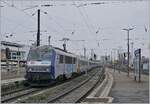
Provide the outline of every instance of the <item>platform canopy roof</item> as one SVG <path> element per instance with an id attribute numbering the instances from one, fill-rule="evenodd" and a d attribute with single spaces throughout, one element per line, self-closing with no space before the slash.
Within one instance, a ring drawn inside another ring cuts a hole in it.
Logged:
<path id="1" fill-rule="evenodd" d="M 5 41 L 1 41 L 1 45 L 10 46 L 20 48 L 26 46 L 24 45 L 12 42 Z"/>

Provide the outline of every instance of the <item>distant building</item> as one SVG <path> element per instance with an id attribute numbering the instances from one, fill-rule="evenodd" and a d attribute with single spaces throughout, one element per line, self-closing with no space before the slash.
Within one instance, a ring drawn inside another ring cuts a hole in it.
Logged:
<path id="1" fill-rule="evenodd" d="M 111 57 L 109 56 L 101 56 L 101 62 L 105 64 L 111 62 Z"/>
<path id="2" fill-rule="evenodd" d="M 17 65 L 17 64 L 19 60 L 20 65 L 21 63 L 25 63 L 27 58 L 28 50 L 29 52 L 29 47 L 27 47 L 24 45 L 23 45 L 16 43 L 4 41 L 1 41 L 1 53 L 0 57 L 1 61 L 1 66 L 5 66 L 6 64 L 6 48 L 9 48 L 10 50 L 10 57 L 9 61 L 11 64 L 12 65 Z M 16 53 L 19 52 L 19 54 Z"/>

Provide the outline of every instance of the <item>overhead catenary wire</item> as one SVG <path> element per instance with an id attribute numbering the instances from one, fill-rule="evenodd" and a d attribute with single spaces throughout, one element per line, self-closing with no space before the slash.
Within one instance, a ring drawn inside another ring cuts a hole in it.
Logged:
<path id="1" fill-rule="evenodd" d="M 31 17 L 32 17 L 31 15 L 22 10 L 18 8 L 14 5 L 12 8 L 14 8 L 22 12 Z M 114 29 L 114 27 L 103 27 L 105 28 L 102 27 L 101 29 L 103 30 Z M 11 6 L 11 4 L 7 3 L 7 2 L 3 0 L 0 2 L 3 2 L 8 5 Z M 142 28 L 146 25 L 140 25 L 140 28 Z M 116 29 L 123 28 L 121 27 L 115 27 Z M 138 26 L 135 28 L 139 28 L 139 26 L 135 25 L 133 26 Z M 150 28 L 147 26 L 146 26 L 146 27 Z M 34 18 L 32 18 L 32 19 L 33 19 Z"/>
<path id="2" fill-rule="evenodd" d="M 19 11 L 24 13 L 26 15 L 30 17 L 33 17 L 27 13 L 21 10 L 14 5 L 15 6 L 11 6 L 11 4 L 10 4 L 5 1 L 0 1 L 11 7 Z M 18 27 L 21 26 L 24 28 L 29 29 L 22 24 L 21 23 L 19 24 L 15 22 L 13 23 L 18 24 L 18 26 L 16 26 L 16 27 L 13 31 L 14 33 L 15 29 L 16 31 Z M 7 20 L 10 20 L 10 19 L 7 18 Z M 25 21 L 24 23 L 26 23 Z M 5 18 L 6 20 L 6 17 Z M 33 19 L 34 18 L 32 18 L 32 19 Z M 13 20 L 11 20 L 11 21 L 12 21 Z"/>
<path id="3" fill-rule="evenodd" d="M 64 31 L 64 35 L 66 33 L 65 29 L 62 27 L 64 26 L 62 26 L 56 21 L 52 18 L 53 17 L 48 16 L 50 20 L 51 20 L 57 25 Z M 39 6 L 37 6 L 37 4 L 34 8 Z M 44 12 L 45 13 L 49 14 L 50 13 Z M 28 8 L 28 9 L 32 9 L 32 8 Z M 56 29 L 55 31 L 57 31 Z"/>
<path id="4" fill-rule="evenodd" d="M 87 22 L 85 17 L 80 8 L 80 7 L 77 6 L 74 0 L 74 3 L 80 14 L 83 19 L 84 22 L 88 29 L 89 33 L 91 33 L 91 35 L 95 33 L 93 32 L 92 31 L 92 30 L 88 23 Z M 87 16 L 87 15 L 86 14 L 86 16 Z M 87 18 L 88 20 L 88 17 Z M 95 38 L 96 40 L 96 37 Z M 97 44 L 97 43 L 96 42 L 96 44 Z"/>
<path id="5" fill-rule="evenodd" d="M 54 19 L 51 15 L 50 17 L 48 12 L 47 15 L 48 13 L 48 19 L 52 21 L 62 30 L 63 30 L 64 34 L 66 34 L 66 32 L 64 28 L 62 27 L 64 26 L 59 25 L 61 24 L 54 20 Z"/>
<path id="6" fill-rule="evenodd" d="M 94 32 L 95 32 L 95 28 L 92 22 L 91 23 L 91 18 L 90 20 L 86 10 L 85 11 L 85 7 L 82 7 L 85 15 L 93 31 Z"/>
<path id="7" fill-rule="evenodd" d="M 5 1 L 1 1 L 3 2 L 7 5 L 23 13 L 29 17 L 33 20 L 35 21 L 35 20 L 32 15 L 29 14 L 25 12 L 25 11 L 18 8 L 14 5 L 15 6 L 12 6 L 8 3 Z M 44 24 L 43 26 L 45 27 Z M 41 24 L 43 24 L 42 22 Z M 56 29 L 55 31 L 57 31 Z M 26 23 L 26 22 L 25 21 L 25 23 Z"/>
<path id="8" fill-rule="evenodd" d="M 19 11 L 22 12 L 30 17 L 33 17 L 31 15 L 22 10 L 18 8 L 14 5 L 15 6 L 12 6 L 4 0 L 0 1 L 13 8 L 14 8 Z"/>
<path id="9" fill-rule="evenodd" d="M 13 33 L 18 27 L 22 26 L 20 27 L 24 28 L 28 29 L 29 28 L 24 25 L 25 24 L 19 23 L 16 22 L 16 21 L 6 17 L 2 16 L 1 17 L 1 18 L 7 20 L 6 23 L 8 21 L 16 24 L 17 26 L 12 29 Z"/>
<path id="10" fill-rule="evenodd" d="M 76 8 L 78 9 L 79 13 L 83 19 L 84 22 L 88 29 L 90 33 L 92 33 L 91 29 L 86 20 L 83 13 L 82 12 L 79 7 L 78 8 L 75 2 L 76 1 L 73 1 L 75 5 Z"/>
<path id="11" fill-rule="evenodd" d="M 85 9 L 85 7 L 83 7 L 84 12 L 87 19 L 88 20 L 93 31 L 93 35 L 95 38 L 95 40 L 98 38 L 97 35 L 94 34 L 96 34 L 94 25 L 93 24 L 91 21 L 91 19 L 89 19 L 89 17 Z M 98 44 L 100 43 L 95 41 L 97 45 Z M 98 46 L 99 48 L 99 45 Z"/>
<path id="12" fill-rule="evenodd" d="M 104 27 L 104 29 L 102 25 L 102 30 L 106 30 L 107 31 L 111 29 L 113 30 L 113 27 Z M 137 25 L 137 28 L 140 28 L 144 30 L 144 25 L 139 27 Z M 114 28 L 117 30 L 120 28 L 118 27 Z M 83 9 L 82 8 L 82 10 L 83 10 Z M 85 15 L 84 16 L 85 18 Z M 52 21 L 53 21 L 53 20 L 52 19 Z M 89 23 L 88 22 L 88 24 L 89 24 Z M 46 26 L 47 26 L 47 25 L 46 24 Z M 90 27 L 91 29 L 91 26 Z M 146 27 L 147 27 L 147 26 L 146 25 Z M 49 28 L 49 30 L 50 30 L 50 29 Z M 62 30 L 62 29 L 61 28 L 61 30 Z M 57 31 L 58 31 L 58 30 L 57 29 Z"/>

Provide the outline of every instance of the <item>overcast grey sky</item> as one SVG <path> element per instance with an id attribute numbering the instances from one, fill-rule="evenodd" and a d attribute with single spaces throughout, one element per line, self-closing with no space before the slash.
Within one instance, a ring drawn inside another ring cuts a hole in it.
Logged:
<path id="1" fill-rule="evenodd" d="M 72 52 L 79 54 L 83 54 L 83 47 L 87 47 L 87 54 L 89 55 L 92 48 L 97 50 L 93 51 L 99 55 L 111 54 L 112 49 L 116 49 L 120 48 L 125 52 L 127 48 L 127 35 L 126 31 L 121 30 L 124 28 L 132 27 L 135 29 L 130 32 L 130 38 L 131 38 L 130 42 L 134 42 L 134 49 L 142 48 L 142 54 L 148 57 L 149 53 L 148 46 L 150 39 L 150 28 L 149 24 L 150 12 L 150 1 L 137 1 L 129 2 L 122 0 L 125 2 L 117 1 L 112 1 L 114 2 L 109 1 L 105 2 L 95 1 L 73 1 L 33 1 L 35 0 L 27 1 L 8 1 L 2 0 L 0 5 L 1 11 L 1 30 L 2 40 L 13 41 L 13 42 L 22 41 L 18 43 L 27 44 L 31 44 L 30 40 L 36 40 L 37 20 L 37 9 L 41 9 L 41 31 L 48 31 L 46 32 L 41 32 L 41 40 L 42 38 L 41 44 L 48 44 L 47 38 L 50 34 L 52 37 L 51 44 L 58 47 L 62 47 L 63 42 L 59 41 L 64 37 L 68 37 L 72 40 L 86 40 L 84 41 L 67 41 L 67 49 Z M 14 32 L 13 36 L 8 39 L 5 38 L 5 36 L 10 34 Z M 45 4 L 53 5 L 54 6 L 44 7 Z M 102 4 L 92 4 L 95 3 L 100 3 Z M 44 14 L 45 11 L 48 14 Z M 32 14 L 36 14 L 33 17 Z M 34 30 L 36 32 L 30 32 Z M 74 34 L 70 34 L 73 32 L 74 30 Z M 96 35 L 96 31 L 100 31 L 97 33 Z M 145 30 L 146 27 L 147 33 Z"/>

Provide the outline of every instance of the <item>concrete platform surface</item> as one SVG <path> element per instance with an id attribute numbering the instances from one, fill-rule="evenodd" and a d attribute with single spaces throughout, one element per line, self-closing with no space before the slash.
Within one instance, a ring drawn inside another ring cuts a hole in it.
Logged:
<path id="1" fill-rule="evenodd" d="M 26 79 L 24 78 L 14 78 L 14 79 L 2 80 L 1 81 L 1 85 L 11 83 L 18 81 L 21 81 Z"/>
<path id="2" fill-rule="evenodd" d="M 141 77 L 141 81 L 140 83 L 135 81 L 134 82 L 134 77 L 132 72 L 128 78 L 127 73 L 123 72 L 121 72 L 119 73 L 116 69 L 115 73 L 113 69 L 108 69 L 107 67 L 107 71 L 108 71 L 113 74 L 114 79 L 114 83 L 110 92 L 109 96 L 114 98 L 113 103 L 149 103 L 149 76 L 147 75 L 142 75 Z"/>
<path id="3" fill-rule="evenodd" d="M 26 73 L 26 72 L 25 68 L 20 68 L 19 73 L 17 69 L 14 69 L 9 71 L 5 70 L 5 72 L 3 68 L 1 71 L 1 80 L 5 80 L 19 78 L 24 78 L 24 77 Z"/>

